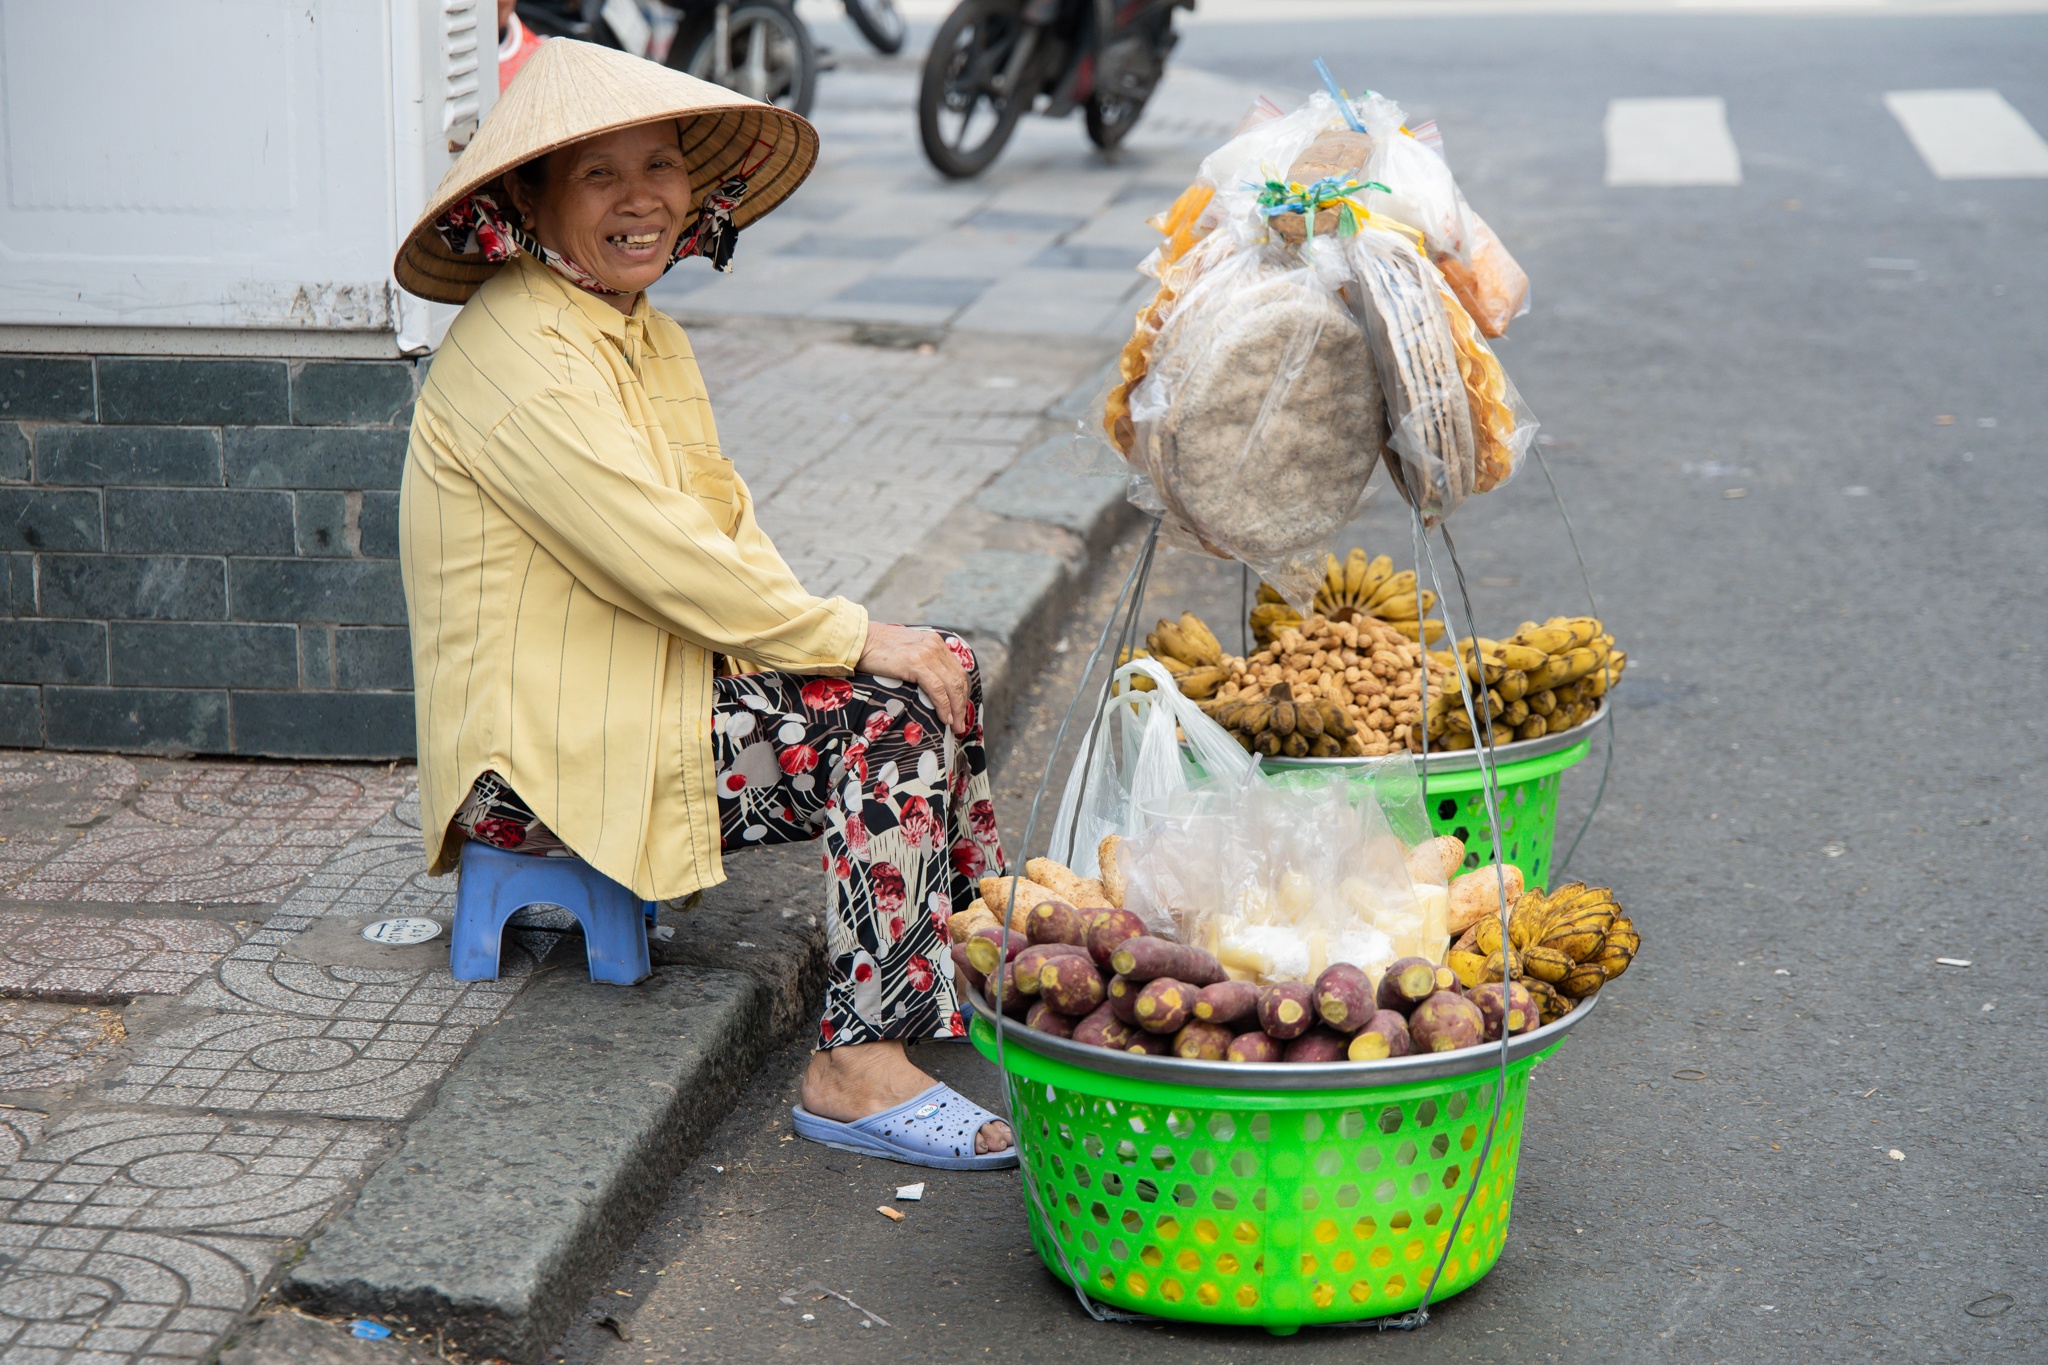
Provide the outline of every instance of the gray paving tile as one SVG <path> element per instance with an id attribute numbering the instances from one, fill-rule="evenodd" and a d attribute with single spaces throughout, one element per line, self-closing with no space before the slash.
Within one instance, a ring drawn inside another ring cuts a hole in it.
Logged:
<path id="1" fill-rule="evenodd" d="M 988 277 L 933 277 L 902 275 L 875 275 L 858 282 L 834 296 L 834 303 L 867 303 L 900 304 L 956 309 L 971 303 L 994 281 Z"/>
<path id="2" fill-rule="evenodd" d="M 38 997 L 173 995 L 183 992 L 240 943 L 243 934 L 254 930 L 253 922 L 238 925 L 207 920 L 92 916 L 52 918 L 31 913 L 0 912 L 0 989 L 11 995 Z"/>
<path id="3" fill-rule="evenodd" d="M 38 1089 L 75 1083 L 92 1075 L 127 1036 L 119 1012 L 105 1007 L 10 999 L 0 1001 L 0 1091 Z M 8 1131 L 18 1117 L 33 1111 L 0 1110 L 0 1162 L 10 1159 L 9 1148 L 17 1139 Z"/>
<path id="4" fill-rule="evenodd" d="M 917 245 L 917 239 L 912 237 L 859 237 L 828 233 L 807 234 L 781 247 L 777 254 L 787 257 L 818 257 L 834 259 L 885 261 L 894 259 Z"/>
<path id="5" fill-rule="evenodd" d="M 98 1112 L 73 1115 L 48 1131 L 28 1154 L 10 1165 L 0 1213 L 10 1224 L 266 1236 L 300 1236 L 309 1232 L 362 1176 L 396 1134 L 384 1125 L 253 1121 L 212 1116 Z"/>
<path id="6" fill-rule="evenodd" d="M 0 1241 L 11 1258 L 0 1272 L 0 1362 L 27 1361 L 57 1365 L 96 1365 L 100 1361 L 199 1361 L 252 1303 L 282 1243 L 249 1238 L 168 1234 L 117 1228 L 0 1225 Z"/>

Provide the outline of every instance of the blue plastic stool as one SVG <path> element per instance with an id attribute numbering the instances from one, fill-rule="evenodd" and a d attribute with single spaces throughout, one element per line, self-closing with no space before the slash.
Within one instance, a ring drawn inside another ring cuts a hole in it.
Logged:
<path id="1" fill-rule="evenodd" d="M 651 974 L 647 931 L 656 914 L 655 902 L 644 901 L 579 859 L 517 854 L 472 841 L 463 844 L 451 941 L 451 971 L 457 981 L 498 979 L 501 940 L 506 921 L 520 910 L 538 904 L 556 905 L 572 913 L 583 929 L 591 981 L 631 986 Z"/>

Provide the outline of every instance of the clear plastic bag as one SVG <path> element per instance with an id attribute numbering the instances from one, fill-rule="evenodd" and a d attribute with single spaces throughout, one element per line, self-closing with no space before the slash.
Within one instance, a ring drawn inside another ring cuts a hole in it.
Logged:
<path id="1" fill-rule="evenodd" d="M 1437 150 L 1421 141 L 1403 127 L 1402 107 L 1382 94 L 1372 93 L 1353 103 L 1358 117 L 1374 141 L 1373 153 L 1367 164 L 1365 179 L 1373 184 L 1364 191 L 1364 201 L 1373 214 L 1389 217 L 1421 232 L 1431 255 L 1447 255 L 1464 262 L 1471 258 L 1469 211 L 1452 171 Z"/>
<path id="2" fill-rule="evenodd" d="M 1487 223 L 1478 214 L 1468 212 L 1470 263 L 1445 254 L 1434 258 L 1447 283 L 1485 337 L 1496 338 L 1504 334 L 1511 320 L 1529 311 L 1529 283 L 1525 273 Z"/>
<path id="3" fill-rule="evenodd" d="M 1136 835 L 1143 828 L 1148 812 L 1189 790 L 1198 776 L 1182 753 L 1183 739 L 1203 774 L 1235 781 L 1254 769 L 1255 762 L 1228 732 L 1206 715 L 1195 702 L 1183 696 L 1165 666 L 1150 658 L 1136 658 L 1113 672 L 1109 696 L 1081 742 L 1081 758 L 1069 772 L 1046 855 L 1084 879 L 1100 875 L 1098 845 L 1107 834 Z M 1151 690 L 1137 690 L 1131 682 L 1140 675 L 1153 681 Z"/>
<path id="4" fill-rule="evenodd" d="M 1389 790 L 1408 793 L 1397 809 L 1403 825 L 1421 817 L 1418 785 L 1409 766 L 1388 770 L 1389 783 L 1359 782 L 1342 774 L 1290 774 L 1279 780 L 1228 779 L 1180 793 L 1156 806 L 1146 828 L 1123 846 L 1120 855 L 1126 874 L 1125 904 L 1152 923 L 1170 921 L 1179 939 L 1208 948 L 1234 974 L 1263 982 L 1315 979 L 1331 962 L 1349 962 L 1376 979 L 1396 957 L 1419 954 L 1440 962 L 1449 942 L 1444 926 L 1449 900 L 1441 885 L 1417 887 L 1408 869 L 1408 842 L 1394 834 L 1382 802 Z"/>

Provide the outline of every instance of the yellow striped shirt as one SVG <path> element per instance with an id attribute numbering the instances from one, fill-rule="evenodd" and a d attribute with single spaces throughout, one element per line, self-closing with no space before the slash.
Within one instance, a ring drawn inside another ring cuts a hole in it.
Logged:
<path id="1" fill-rule="evenodd" d="M 641 298 L 629 318 L 522 255 L 486 283 L 463 309 L 435 357 L 415 412 L 401 492 L 401 558 L 414 658 L 422 828 L 432 872 L 452 868 L 462 839 L 450 821 L 477 776 L 494 769 L 580 857 L 645 898 L 672 898 L 723 880 L 710 734 L 714 651 L 763 668 L 809 673 L 850 673 L 865 645 L 867 614 L 857 603 L 807 594 L 756 522 L 748 489 L 720 450 L 708 398 L 683 329 Z"/>

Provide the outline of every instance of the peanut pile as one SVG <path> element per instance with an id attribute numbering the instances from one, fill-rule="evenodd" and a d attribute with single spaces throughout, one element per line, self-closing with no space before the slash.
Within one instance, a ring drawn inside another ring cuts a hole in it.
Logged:
<path id="1" fill-rule="evenodd" d="M 1334 704 L 1355 724 L 1358 732 L 1346 749 L 1352 753 L 1378 757 L 1416 747 L 1408 738 L 1421 714 L 1419 669 L 1423 666 L 1424 649 L 1387 622 L 1362 614 L 1341 622 L 1314 615 L 1277 631 L 1265 647 L 1246 658 L 1224 657 L 1230 675 L 1215 694 L 1217 702 L 1263 698 L 1275 684 L 1287 683 L 1295 696 Z M 1450 677 L 1447 667 L 1430 662 L 1432 691 Z"/>

